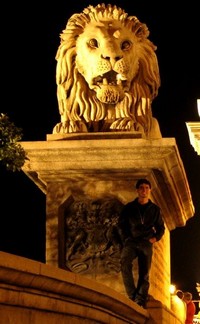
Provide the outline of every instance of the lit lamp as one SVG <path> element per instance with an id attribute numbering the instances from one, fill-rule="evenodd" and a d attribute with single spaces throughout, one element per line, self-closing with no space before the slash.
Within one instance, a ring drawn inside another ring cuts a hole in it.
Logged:
<path id="1" fill-rule="evenodd" d="M 193 147 L 195 151 L 196 151 L 199 156 L 200 154 L 200 122 L 186 122 L 186 124 L 188 131 L 190 142 L 190 143 Z M 200 118 L 200 99 L 197 99 L 197 107 L 199 116 Z"/>
<path id="2" fill-rule="evenodd" d="M 172 284 L 170 286 L 170 294 L 173 295 L 175 294 L 176 290 L 176 286 Z"/>

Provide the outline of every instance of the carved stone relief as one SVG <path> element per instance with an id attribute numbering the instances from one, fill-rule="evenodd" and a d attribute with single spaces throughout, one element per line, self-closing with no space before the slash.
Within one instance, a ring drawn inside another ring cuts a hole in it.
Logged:
<path id="1" fill-rule="evenodd" d="M 93 200 L 87 199 L 89 200 L 76 200 L 69 206 L 64 209 L 65 233 L 65 248 L 66 252 L 65 256 L 66 267 L 70 270 L 77 273 L 94 273 L 98 274 L 113 273 L 118 273 L 120 270 L 120 250 L 121 244 L 119 234 L 118 235 L 117 223 L 120 211 L 123 205 L 116 199 L 103 199 Z"/>

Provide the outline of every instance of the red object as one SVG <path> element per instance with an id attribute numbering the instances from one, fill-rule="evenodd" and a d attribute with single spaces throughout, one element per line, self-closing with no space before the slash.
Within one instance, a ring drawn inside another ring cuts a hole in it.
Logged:
<path id="1" fill-rule="evenodd" d="M 193 319 L 196 311 L 196 307 L 193 301 L 189 301 L 187 304 L 186 317 L 185 324 L 193 324 Z"/>

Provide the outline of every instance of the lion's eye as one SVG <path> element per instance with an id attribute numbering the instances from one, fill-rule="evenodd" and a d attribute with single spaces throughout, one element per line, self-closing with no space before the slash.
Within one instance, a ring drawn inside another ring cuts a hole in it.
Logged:
<path id="1" fill-rule="evenodd" d="M 97 41 L 94 37 L 93 39 L 90 39 L 88 43 L 89 46 L 93 48 L 98 48 L 99 46 Z"/>
<path id="2" fill-rule="evenodd" d="M 127 41 L 123 41 L 121 45 L 121 49 L 124 50 L 129 50 L 130 49 L 132 45 L 131 41 L 125 40 Z"/>

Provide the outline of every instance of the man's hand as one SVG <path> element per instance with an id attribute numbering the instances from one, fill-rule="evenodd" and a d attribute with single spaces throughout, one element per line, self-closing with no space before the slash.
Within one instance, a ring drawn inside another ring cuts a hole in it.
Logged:
<path id="1" fill-rule="evenodd" d="M 149 239 L 149 242 L 153 244 L 154 243 L 157 241 L 155 237 L 153 237 Z"/>

